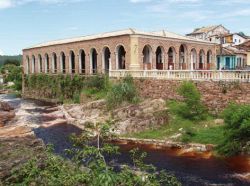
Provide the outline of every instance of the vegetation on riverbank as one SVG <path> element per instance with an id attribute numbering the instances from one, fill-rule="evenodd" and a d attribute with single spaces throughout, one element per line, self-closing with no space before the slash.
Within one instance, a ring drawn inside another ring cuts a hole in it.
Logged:
<path id="1" fill-rule="evenodd" d="M 207 108 L 202 104 L 200 92 L 192 82 L 183 82 L 177 91 L 182 98 L 182 100 L 177 100 L 167 101 L 167 108 L 169 108 L 169 122 L 158 129 L 153 128 L 153 129 L 139 133 L 126 135 L 132 137 L 155 139 L 170 139 L 176 141 L 181 141 L 187 143 L 192 142 L 218 145 L 218 152 L 227 155 L 236 154 L 243 151 L 249 153 L 249 138 L 240 138 L 238 133 L 244 136 L 249 136 L 249 125 L 245 124 L 244 122 L 249 120 L 247 114 L 240 116 L 235 116 L 235 109 L 228 108 L 220 117 L 224 119 L 226 124 L 225 128 L 223 122 L 215 122 L 216 118 L 209 113 Z M 52 98 L 59 98 L 65 103 L 81 103 L 80 99 L 83 97 L 88 97 L 91 99 L 106 99 L 107 107 L 109 109 L 115 108 L 123 104 L 124 102 L 132 104 L 136 103 L 140 100 L 132 78 L 131 77 L 127 77 L 112 84 L 108 77 L 104 76 L 84 77 L 76 75 L 74 76 L 56 76 L 46 75 L 42 75 L 31 75 L 27 77 L 26 82 L 28 89 L 37 91 Z M 233 124 L 228 121 L 229 116 L 234 116 L 240 118 Z M 238 107 L 242 108 L 240 112 L 243 113 L 249 108 L 238 105 Z M 243 129 L 235 127 L 240 125 Z M 229 112 L 231 114 L 224 114 Z M 247 134 L 241 132 L 243 131 Z"/>
<path id="2" fill-rule="evenodd" d="M 250 105 L 249 105 L 230 104 L 224 111 L 223 113 L 223 117 L 225 121 L 224 133 L 224 137 L 222 143 L 219 144 L 218 148 L 217 148 L 219 153 L 224 154 L 228 156 L 237 155 L 241 153 L 248 154 L 250 154 Z"/>
<path id="3" fill-rule="evenodd" d="M 232 104 L 227 107 L 221 115 L 225 123 L 226 124 L 219 122 L 219 126 L 215 121 L 215 118 L 209 114 L 207 110 L 201 102 L 199 93 L 195 86 L 190 82 L 184 82 L 177 91 L 183 97 L 183 101 L 168 101 L 167 106 L 170 112 L 170 119 L 168 123 L 157 129 L 153 129 L 138 133 L 128 135 L 125 137 L 132 137 L 144 139 L 170 139 L 174 141 L 179 141 L 187 143 L 194 142 L 204 144 L 212 144 L 217 146 L 216 151 L 220 154 L 228 156 L 235 155 L 242 153 L 250 154 L 250 105 L 246 105 Z"/>
<path id="4" fill-rule="evenodd" d="M 55 75 L 57 76 L 42 74 L 36 74 L 34 75 L 28 75 L 25 79 L 25 87 L 28 91 L 38 93 L 41 97 L 45 96 L 51 99 L 59 99 L 60 102 L 67 103 L 80 103 L 82 97 L 85 97 L 96 100 L 97 99 L 106 99 L 108 109 L 114 108 L 123 103 L 123 102 L 134 103 L 138 102 L 139 98 L 135 87 L 133 81 L 133 77 L 126 77 L 121 81 L 116 83 L 112 83 L 107 76 L 97 76 L 87 77 L 76 75 L 72 76 L 68 75 Z"/>
<path id="5" fill-rule="evenodd" d="M 18 61 L 6 61 L 6 63 L 5 65 L 1 67 L 0 72 L 3 77 L 4 83 L 6 83 L 13 82 L 14 84 L 10 87 L 3 87 L 5 88 L 14 89 L 12 90 L 21 91 L 22 89 L 22 68 L 14 63 L 18 63 Z"/>
<path id="6" fill-rule="evenodd" d="M 131 160 L 134 166 L 122 165 L 116 168 L 105 158 L 109 156 L 117 155 L 119 152 L 117 147 L 104 142 L 112 136 L 109 132 L 109 128 L 107 124 L 99 124 L 95 125 L 87 125 L 81 136 L 72 136 L 72 140 L 75 148 L 65 151 L 72 157 L 71 160 L 67 160 L 52 153 L 51 148 L 48 148 L 47 152 L 42 156 L 35 157 L 17 169 L 13 170 L 12 174 L 8 179 L 4 180 L 3 184 L 8 185 L 78 185 L 101 186 L 130 186 L 134 185 L 143 186 L 158 186 L 162 185 L 167 186 L 181 186 L 180 182 L 173 176 L 163 171 L 159 172 L 156 171 L 155 167 L 145 164 L 143 161 L 146 156 L 146 153 L 141 152 L 137 149 L 130 151 L 131 155 Z M 96 142 L 90 144 L 90 141 Z M 92 135 L 96 136 L 94 139 Z"/>

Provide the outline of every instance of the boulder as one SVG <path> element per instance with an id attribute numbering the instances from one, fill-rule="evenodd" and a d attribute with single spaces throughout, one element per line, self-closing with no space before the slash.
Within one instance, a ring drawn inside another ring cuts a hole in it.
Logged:
<path id="1" fill-rule="evenodd" d="M 6 102 L 0 102 L 0 111 L 7 111 L 8 112 L 13 110 L 15 109 Z"/>

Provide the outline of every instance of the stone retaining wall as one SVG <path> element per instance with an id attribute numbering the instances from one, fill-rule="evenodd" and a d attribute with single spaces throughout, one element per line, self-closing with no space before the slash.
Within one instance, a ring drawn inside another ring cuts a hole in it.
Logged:
<path id="1" fill-rule="evenodd" d="M 201 93 L 203 102 L 209 109 L 215 113 L 218 113 L 228 105 L 228 103 L 233 102 L 246 104 L 250 104 L 250 83 L 229 82 L 225 82 L 203 81 L 194 81 L 198 89 Z M 135 82 L 140 94 L 144 98 L 151 98 L 156 99 L 160 98 L 167 99 L 182 99 L 177 93 L 177 88 L 181 85 L 181 81 L 162 80 L 150 79 L 136 79 Z"/>

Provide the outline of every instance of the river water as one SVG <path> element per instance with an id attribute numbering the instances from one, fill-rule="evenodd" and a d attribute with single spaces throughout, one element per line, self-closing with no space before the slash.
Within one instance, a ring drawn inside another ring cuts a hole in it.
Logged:
<path id="1" fill-rule="evenodd" d="M 250 182 L 239 178 L 239 176 L 250 172 L 250 158 L 242 156 L 240 157 L 235 157 L 228 159 L 219 159 L 214 157 L 206 158 L 202 156 L 178 156 L 178 150 L 174 149 L 157 149 L 151 146 L 146 145 L 128 144 L 115 144 L 120 146 L 121 155 L 114 158 L 117 163 L 131 163 L 128 151 L 138 146 L 142 150 L 147 152 L 148 156 L 145 161 L 150 164 L 152 164 L 160 170 L 164 169 L 165 170 L 172 173 L 181 181 L 183 185 L 197 186 L 204 185 L 217 185 L 240 186 L 245 186 L 250 185 Z M 51 104 L 32 100 L 25 100 L 8 95 L 0 95 L 0 100 L 7 101 L 16 108 L 16 119 L 14 123 L 18 125 L 27 125 L 33 128 L 35 135 L 43 140 L 47 144 L 53 144 L 55 149 L 55 153 L 63 156 L 65 155 L 64 150 L 73 147 L 68 138 L 71 133 L 81 134 L 81 129 L 73 125 L 60 121 L 59 124 L 53 125 L 45 128 L 42 124 L 59 119 L 52 116 L 48 116 L 49 113 L 58 110 L 56 106 Z"/>

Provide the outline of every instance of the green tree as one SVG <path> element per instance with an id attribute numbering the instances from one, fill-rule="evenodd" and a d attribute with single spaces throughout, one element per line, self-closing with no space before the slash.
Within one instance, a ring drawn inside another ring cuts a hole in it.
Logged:
<path id="1" fill-rule="evenodd" d="M 243 152 L 249 154 L 250 154 L 250 105 L 249 105 L 230 104 L 224 111 L 223 113 L 223 117 L 225 121 L 224 134 L 225 139 L 224 140 L 218 147 L 218 152 L 225 155 L 230 156 L 239 154 Z"/>
<path id="2" fill-rule="evenodd" d="M 196 87 L 192 82 L 186 81 L 180 85 L 180 86 L 177 91 L 179 95 L 183 97 L 183 101 L 177 102 L 172 102 L 172 105 L 170 105 L 172 111 L 176 114 L 177 114 L 186 119 L 195 120 L 202 120 L 206 118 L 207 114 L 207 110 L 201 101 L 201 97 L 200 93 Z"/>
<path id="3" fill-rule="evenodd" d="M 19 66 L 18 66 L 11 64 L 6 64 L 8 65 L 4 65 L 1 69 L 1 73 L 3 74 L 4 80 L 5 83 L 10 82 L 14 82 L 14 89 L 17 90 L 21 90 L 22 88 L 22 68 Z"/>
<path id="4" fill-rule="evenodd" d="M 133 103 L 137 103 L 139 100 L 138 92 L 137 91 L 132 77 L 131 76 L 127 76 L 119 83 L 112 86 L 107 95 L 107 105 L 108 109 L 114 108 L 123 103 L 124 102 Z"/>
<path id="5" fill-rule="evenodd" d="M 7 59 L 4 61 L 4 65 L 11 65 L 20 66 L 20 62 L 21 63 L 19 60 L 15 59 Z"/>

